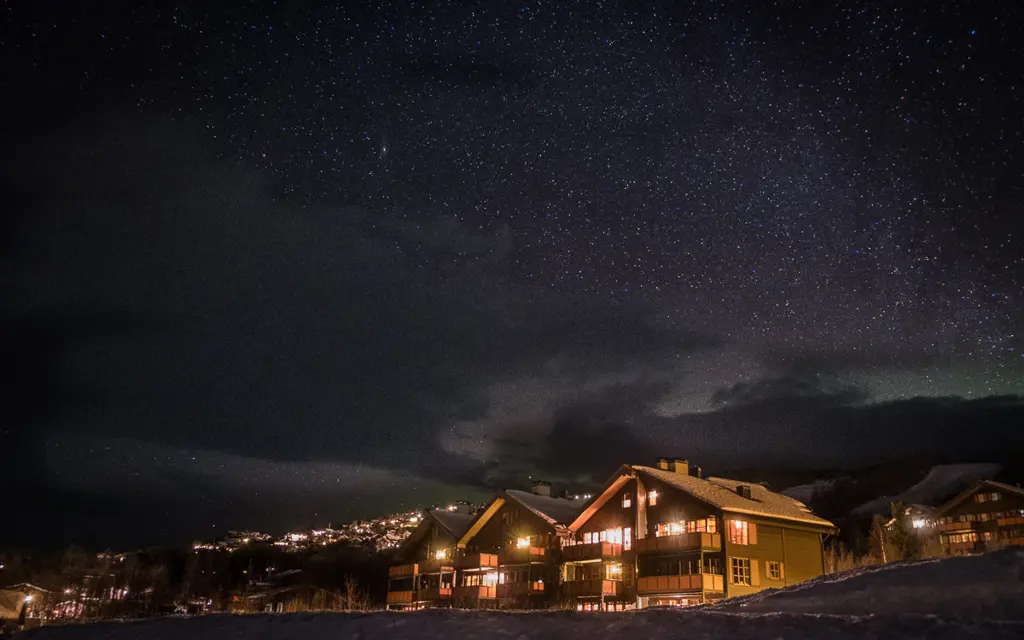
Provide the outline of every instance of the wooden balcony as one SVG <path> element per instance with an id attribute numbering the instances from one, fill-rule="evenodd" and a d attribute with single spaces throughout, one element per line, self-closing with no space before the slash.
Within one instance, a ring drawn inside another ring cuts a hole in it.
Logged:
<path id="1" fill-rule="evenodd" d="M 562 556 L 563 562 L 577 562 L 606 559 L 622 557 L 622 545 L 604 542 L 581 544 L 565 547 L 562 550 Z"/>
<path id="2" fill-rule="evenodd" d="M 544 593 L 544 584 L 540 581 L 534 581 L 530 582 L 519 582 L 500 584 L 496 587 L 497 598 L 522 597 L 530 595 L 540 595 Z"/>
<path id="3" fill-rule="evenodd" d="M 499 552 L 499 566 L 514 565 L 537 563 L 543 563 L 546 558 L 546 549 L 542 547 L 531 546 L 525 547 L 515 547 L 503 549 Z"/>
<path id="4" fill-rule="evenodd" d="M 391 591 L 387 593 L 387 604 L 390 605 L 411 604 L 414 599 L 414 591 L 410 590 L 405 590 L 403 591 Z"/>
<path id="5" fill-rule="evenodd" d="M 698 550 L 717 551 L 721 550 L 721 533 L 685 533 L 676 535 L 643 538 L 635 541 L 637 553 L 649 553 L 671 551 L 679 551 Z"/>
<path id="6" fill-rule="evenodd" d="M 976 521 L 967 521 L 965 522 L 958 521 L 950 523 L 941 523 L 936 525 L 936 531 L 940 532 L 959 531 L 973 530 L 985 524 L 984 522 Z"/>
<path id="7" fill-rule="evenodd" d="M 389 578 L 403 578 L 417 576 L 419 564 L 415 563 L 411 564 L 407 564 L 391 566 L 389 569 Z"/>
<path id="8" fill-rule="evenodd" d="M 999 518 L 997 521 L 997 526 L 1002 527 L 1015 526 L 1020 525 L 1024 525 L 1024 516 L 1014 516 L 1016 517 Z"/>
<path id="9" fill-rule="evenodd" d="M 445 572 L 454 572 L 455 569 L 453 561 L 449 559 L 432 559 L 423 560 L 419 562 L 419 567 L 418 572 L 421 574 L 431 574 Z"/>
<path id="10" fill-rule="evenodd" d="M 489 586 L 480 585 L 478 586 L 455 586 L 453 595 L 456 601 L 463 600 L 471 600 L 492 599 L 496 598 L 496 586 Z"/>
<path id="11" fill-rule="evenodd" d="M 561 586 L 563 595 L 567 597 L 615 596 L 621 596 L 623 592 L 623 585 L 622 581 L 614 580 L 596 580 L 587 580 L 564 582 Z"/>
<path id="12" fill-rule="evenodd" d="M 722 575 L 708 574 L 685 574 L 672 576 L 657 576 L 641 577 L 637 579 L 637 593 L 677 593 L 699 591 L 724 592 L 724 581 Z"/>
<path id="13" fill-rule="evenodd" d="M 433 588 L 419 589 L 417 601 L 421 601 L 434 602 L 448 599 L 452 597 L 452 587 L 433 587 Z"/>
<path id="14" fill-rule="evenodd" d="M 468 571 L 484 570 L 498 567 L 498 555 L 487 553 L 476 553 L 459 557 L 455 564 L 457 569 Z"/>

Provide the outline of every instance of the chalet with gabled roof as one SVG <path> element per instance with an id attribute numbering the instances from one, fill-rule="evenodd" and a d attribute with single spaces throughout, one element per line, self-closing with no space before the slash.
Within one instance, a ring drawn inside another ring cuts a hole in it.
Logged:
<path id="1" fill-rule="evenodd" d="M 387 600 L 387 607 L 396 609 L 450 606 L 456 578 L 457 541 L 465 534 L 475 517 L 460 505 L 453 510 L 435 509 L 423 511 L 419 524 L 397 553 L 400 563 L 390 567 Z"/>
<path id="2" fill-rule="evenodd" d="M 562 595 L 583 610 L 615 610 L 651 606 L 698 604 L 802 581 L 823 574 L 822 537 L 835 529 L 832 523 L 814 515 L 803 503 L 758 485 L 722 478 L 705 478 L 685 460 L 662 458 L 656 467 L 625 465 L 616 472 L 601 491 L 569 526 L 571 534 L 563 540 Z"/>
<path id="3" fill-rule="evenodd" d="M 532 608 L 547 606 L 558 600 L 558 589 L 560 540 L 569 534 L 567 525 L 575 518 L 582 506 L 580 501 L 550 496 L 550 484 L 537 482 L 531 492 L 512 490 L 503 491 L 479 514 L 459 541 L 459 583 L 456 587 L 456 606 Z"/>
<path id="4" fill-rule="evenodd" d="M 1024 488 L 990 480 L 982 480 L 936 509 L 933 522 L 940 544 L 947 553 L 961 555 L 1010 546 L 1024 547 Z"/>

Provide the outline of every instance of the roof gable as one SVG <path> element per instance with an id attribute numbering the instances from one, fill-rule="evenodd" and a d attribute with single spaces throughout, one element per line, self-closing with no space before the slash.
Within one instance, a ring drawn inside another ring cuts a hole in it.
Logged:
<path id="1" fill-rule="evenodd" d="M 517 502 L 555 528 L 562 527 L 572 522 L 580 512 L 583 506 L 583 501 L 539 495 L 529 492 L 517 490 L 508 490 L 503 493 L 509 498 Z"/>
<path id="2" fill-rule="evenodd" d="M 817 516 L 800 501 L 772 491 L 759 484 L 717 477 L 700 478 L 686 474 L 642 466 L 633 466 L 634 471 L 655 478 L 669 486 L 725 512 L 759 516 L 830 528 L 834 527 L 833 523 Z M 736 488 L 740 485 L 750 486 L 751 498 L 746 498 L 736 493 Z"/>
<path id="3" fill-rule="evenodd" d="M 936 509 L 935 516 L 944 516 L 946 512 L 960 504 L 983 488 L 988 487 L 1022 497 L 1024 497 L 1024 489 L 1003 483 L 990 480 L 981 480 Z"/>

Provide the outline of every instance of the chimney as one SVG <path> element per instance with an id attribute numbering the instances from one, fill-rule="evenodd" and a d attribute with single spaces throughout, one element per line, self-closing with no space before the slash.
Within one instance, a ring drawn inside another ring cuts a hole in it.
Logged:
<path id="1" fill-rule="evenodd" d="M 532 484 L 532 493 L 539 496 L 545 496 L 550 497 L 551 493 L 551 483 L 544 481 L 534 481 Z"/>
<path id="2" fill-rule="evenodd" d="M 748 499 L 752 499 L 752 494 L 750 485 L 741 484 L 736 487 L 736 493 L 741 497 Z"/>
<path id="3" fill-rule="evenodd" d="M 657 468 L 660 470 L 669 471 L 685 475 L 690 475 L 690 466 L 688 460 L 680 458 L 664 457 L 659 457 L 657 460 Z"/>

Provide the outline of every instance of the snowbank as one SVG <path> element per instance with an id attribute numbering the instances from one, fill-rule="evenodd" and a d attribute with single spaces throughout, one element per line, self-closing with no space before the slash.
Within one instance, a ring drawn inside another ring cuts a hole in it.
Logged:
<path id="1" fill-rule="evenodd" d="M 800 585 L 730 600 L 718 606 L 686 610 L 657 609 L 625 613 L 434 611 L 349 614 L 214 615 L 196 618 L 168 618 L 150 621 L 42 628 L 24 634 L 24 640 L 213 640 L 251 638 L 266 640 L 366 640 L 382 638 L 393 640 L 512 640 L 585 638 L 589 640 L 637 638 L 659 640 L 671 638 L 743 640 L 821 638 L 842 640 L 858 638 L 1001 639 L 1024 638 L 1024 551 L 1004 551 L 980 556 L 888 565 L 820 578 Z"/>
<path id="2" fill-rule="evenodd" d="M 935 615 L 947 618 L 1004 620 L 1024 623 L 1024 550 L 1005 550 L 981 555 L 880 565 L 822 577 L 783 589 L 763 591 L 753 595 L 729 600 L 718 606 L 718 610 L 766 613 L 782 612 L 845 615 Z"/>

